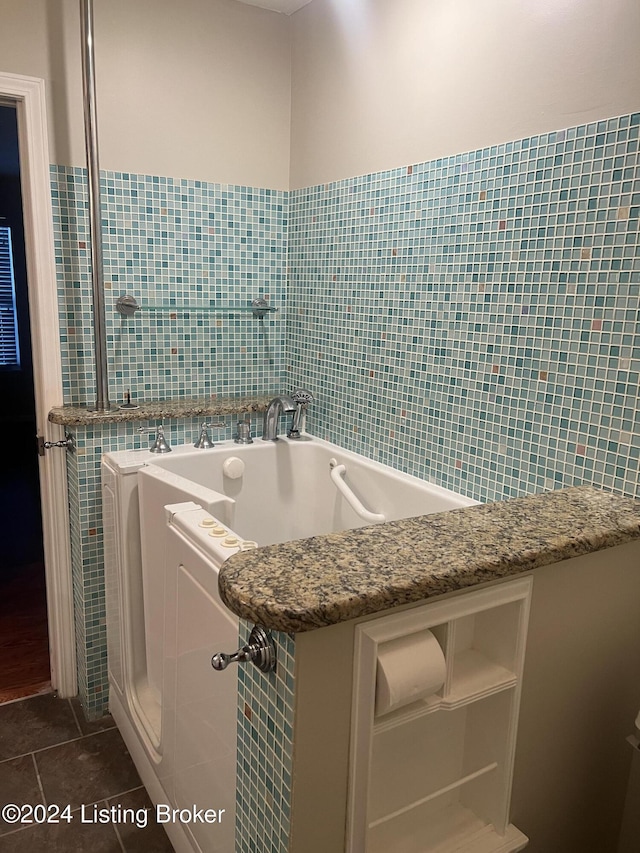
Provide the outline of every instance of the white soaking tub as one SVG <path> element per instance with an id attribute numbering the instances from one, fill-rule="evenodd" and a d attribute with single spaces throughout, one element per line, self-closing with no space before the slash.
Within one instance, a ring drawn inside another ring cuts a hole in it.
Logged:
<path id="1" fill-rule="evenodd" d="M 286 439 L 242 445 L 227 440 L 206 451 L 182 446 L 163 456 L 145 451 L 125 451 L 104 455 L 102 468 L 104 508 L 110 707 L 153 801 L 174 806 L 224 809 L 224 822 L 205 826 L 172 822 L 165 825 L 176 849 L 233 853 L 233 817 L 235 805 L 235 720 L 237 667 L 215 674 L 208 663 L 213 652 L 237 648 L 237 619 L 220 601 L 217 588 L 218 570 L 226 558 L 243 547 L 261 546 L 471 505 L 476 502 L 310 436 L 295 441 Z M 213 742 L 219 746 L 206 756 L 197 746 Z M 211 524 L 224 530 L 220 536 L 211 536 Z"/>

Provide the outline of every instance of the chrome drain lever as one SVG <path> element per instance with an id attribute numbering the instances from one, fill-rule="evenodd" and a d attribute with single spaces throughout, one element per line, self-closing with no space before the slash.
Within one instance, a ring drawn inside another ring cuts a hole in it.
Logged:
<path id="1" fill-rule="evenodd" d="M 275 645 L 271 636 L 265 629 L 259 626 L 254 626 L 249 637 L 249 643 L 232 654 L 221 652 L 214 654 L 211 660 L 212 667 L 217 671 L 223 671 L 232 663 L 243 663 L 249 661 L 253 662 L 261 671 L 267 673 L 275 670 L 276 664 L 276 654 Z"/>

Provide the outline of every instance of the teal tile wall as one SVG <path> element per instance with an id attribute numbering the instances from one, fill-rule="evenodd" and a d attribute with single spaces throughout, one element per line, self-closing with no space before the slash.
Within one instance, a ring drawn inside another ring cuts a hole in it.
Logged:
<path id="1" fill-rule="evenodd" d="M 640 363 L 640 271 L 638 146 L 640 114 L 633 114 L 428 162 L 292 192 L 290 198 L 288 332 L 287 368 L 294 380 L 317 393 L 314 417 L 322 437 L 479 500 L 493 500 L 588 482 L 639 497 L 640 409 L 638 402 Z"/>
<path id="2" fill-rule="evenodd" d="M 109 398 L 119 403 L 128 388 L 134 400 L 158 400 L 215 395 L 261 394 L 280 387 L 284 341 L 283 313 L 258 321 L 250 312 L 224 309 L 247 307 L 254 298 L 265 297 L 282 312 L 286 298 L 287 194 L 281 191 L 106 171 L 101 178 L 101 187 Z M 63 373 L 64 403 L 95 404 L 95 391 L 86 170 L 55 165 L 51 169 L 56 258 L 58 274 Z M 144 308 L 132 318 L 123 318 L 115 311 L 115 300 L 128 293 Z"/>
<path id="3" fill-rule="evenodd" d="M 261 394 L 282 390 L 286 283 L 287 194 L 279 191 L 130 174 L 104 173 L 101 180 L 109 393 L 112 402 L 119 402 L 128 388 L 134 400 L 158 400 L 215 395 Z M 101 453 L 146 446 L 148 438 L 137 435 L 134 424 L 73 429 L 78 451 L 68 461 L 73 579 L 80 696 L 88 717 L 100 716 L 107 707 L 107 678 L 100 469 Z M 52 165 L 51 172 L 65 403 L 80 405 L 95 403 L 95 370 L 93 348 L 86 170 Z M 200 421 L 187 419 L 165 423 L 165 432 L 171 444 L 193 441 L 198 436 Z M 124 320 L 114 309 L 115 298 L 126 293 L 134 295 L 141 305 L 176 305 L 168 310 L 145 310 Z M 259 321 L 248 312 L 209 309 L 244 306 L 260 295 L 280 310 Z M 217 434 L 230 439 L 236 418 L 216 418 L 228 425 Z M 203 310 L 180 310 L 182 305 L 201 306 Z"/>
<path id="4" fill-rule="evenodd" d="M 276 651 L 276 672 L 265 674 L 252 665 L 239 667 L 238 708 L 238 756 L 236 802 L 236 853 L 287 853 L 289 846 L 293 745 L 295 644 L 292 636 L 279 632 L 272 632 Z M 240 646 L 247 644 L 252 625 L 241 619 L 239 635 Z"/>

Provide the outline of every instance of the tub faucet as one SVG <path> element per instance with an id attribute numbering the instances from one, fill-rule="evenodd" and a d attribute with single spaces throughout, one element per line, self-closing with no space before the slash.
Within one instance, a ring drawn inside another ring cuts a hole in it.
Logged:
<path id="1" fill-rule="evenodd" d="M 271 400 L 264 414 L 263 429 L 262 439 L 266 441 L 274 441 L 278 440 L 278 419 L 282 413 L 296 411 L 297 406 L 293 399 L 288 395 L 281 395 Z"/>

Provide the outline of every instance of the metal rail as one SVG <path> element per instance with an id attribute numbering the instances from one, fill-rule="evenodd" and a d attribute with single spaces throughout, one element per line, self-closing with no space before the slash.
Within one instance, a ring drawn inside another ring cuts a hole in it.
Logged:
<path id="1" fill-rule="evenodd" d="M 92 274 L 93 312 L 96 382 L 96 403 L 95 407 L 97 411 L 108 411 L 110 407 L 108 392 L 108 383 L 104 287 L 99 164 L 96 104 L 93 23 L 93 0 L 80 0 L 82 47 L 83 103 L 84 111 L 85 141 L 87 162 L 90 236 L 90 254 Z"/>

